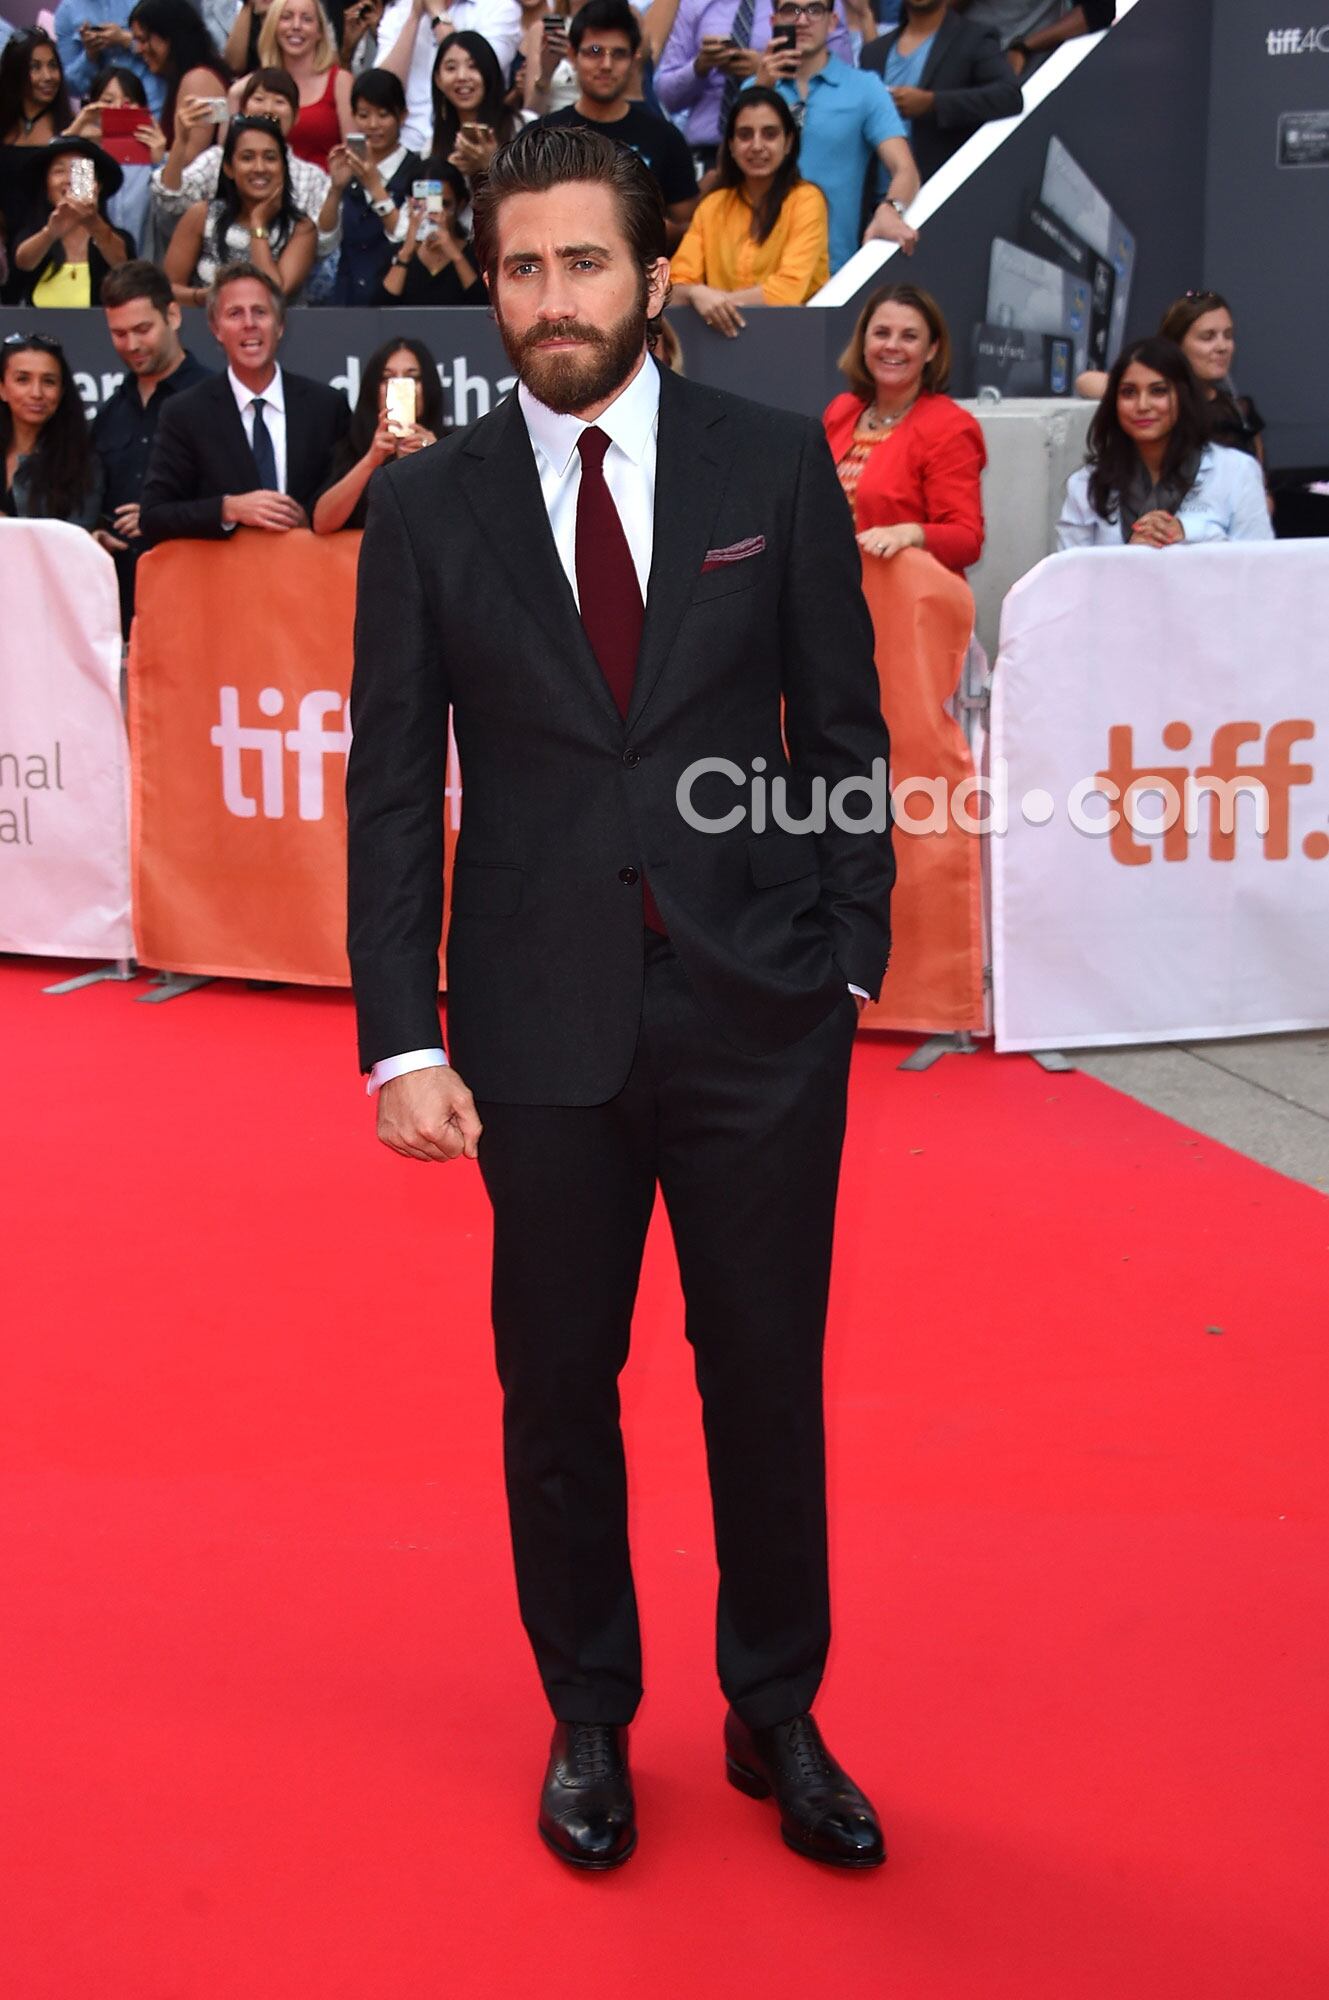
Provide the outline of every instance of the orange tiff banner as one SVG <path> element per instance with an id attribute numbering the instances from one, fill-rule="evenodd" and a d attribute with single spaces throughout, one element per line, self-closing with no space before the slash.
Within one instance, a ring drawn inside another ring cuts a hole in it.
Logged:
<path id="1" fill-rule="evenodd" d="M 350 983 L 345 948 L 346 827 L 344 802 L 358 533 L 321 538 L 303 530 L 275 539 L 242 528 L 224 542 L 178 541 L 153 550 L 140 562 L 129 666 L 135 950 L 140 963 L 164 970 L 333 986 Z M 867 559 L 863 586 L 875 623 L 883 705 L 892 735 L 892 781 L 940 777 L 950 789 L 973 770 L 962 732 L 941 707 L 957 684 L 973 622 L 968 586 L 919 551 L 907 551 L 885 563 Z M 894 952 L 880 1002 L 865 1009 L 864 1026 L 937 1031 L 984 1026 L 978 841 L 949 823 L 944 835 L 896 833 L 899 876 L 893 902 Z M 461 781 L 452 747 L 447 785 L 445 847 L 449 878 L 461 807 Z"/>
<path id="2" fill-rule="evenodd" d="M 138 567 L 137 606 L 129 659 L 134 929 L 139 962 L 166 970 L 333 986 L 350 984 L 345 947 L 346 871 L 345 769 L 350 740 L 349 709 L 358 532 L 323 538 L 301 530 L 276 538 L 242 528 L 225 541 L 177 541 L 148 553 Z M 448 829 L 454 840 L 460 802 L 454 767 L 449 786 Z"/>
<path id="3" fill-rule="evenodd" d="M 958 687 L 974 622 L 974 600 L 967 584 L 921 550 L 906 550 L 889 559 L 864 557 L 863 590 L 873 619 L 883 710 L 891 735 L 891 779 L 893 795 L 911 780 L 927 781 L 930 794 L 945 800 L 944 830 L 930 830 L 941 816 L 919 786 L 916 798 L 906 797 L 894 839 L 898 873 L 892 900 L 892 957 L 879 1000 L 863 1009 L 863 1026 L 929 1032 L 985 1031 L 979 836 L 956 824 L 948 805 L 962 781 L 974 777 L 974 764 L 962 729 L 942 706 Z"/>

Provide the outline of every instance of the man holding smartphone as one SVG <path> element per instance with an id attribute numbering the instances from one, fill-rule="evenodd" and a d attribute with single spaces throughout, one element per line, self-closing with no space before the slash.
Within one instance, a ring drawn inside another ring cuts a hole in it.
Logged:
<path id="1" fill-rule="evenodd" d="M 834 12 L 827 0 L 776 0 L 773 21 L 786 46 L 769 45 L 756 67 L 757 81 L 782 95 L 802 128 L 799 164 L 803 176 L 823 191 L 829 211 L 829 266 L 833 275 L 865 241 L 892 241 L 911 253 L 918 236 L 906 219 L 906 209 L 919 190 L 920 180 L 903 122 L 881 78 L 845 64 L 829 49 Z M 864 181 L 875 160 L 887 180 L 886 192 L 862 231 Z"/>
<path id="2" fill-rule="evenodd" d="M 655 88 L 661 104 L 672 115 L 688 111 L 688 144 L 707 169 L 713 165 L 728 109 L 738 88 L 756 75 L 759 52 L 767 49 L 771 41 L 773 0 L 680 0 L 677 16 L 655 73 Z M 853 45 L 843 23 L 832 21 L 829 48 L 847 65 L 854 63 Z"/>
<path id="3" fill-rule="evenodd" d="M 154 117 L 159 117 L 165 102 L 166 80 L 152 75 L 133 52 L 128 20 L 136 0 L 61 0 L 54 15 L 54 32 L 69 91 L 87 101 L 95 75 L 109 63 L 129 70 L 140 77 L 144 85 L 148 106 Z"/>

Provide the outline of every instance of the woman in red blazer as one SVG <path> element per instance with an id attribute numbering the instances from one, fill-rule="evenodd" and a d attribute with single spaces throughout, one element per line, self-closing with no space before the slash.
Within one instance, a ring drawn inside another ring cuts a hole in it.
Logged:
<path id="1" fill-rule="evenodd" d="M 906 547 L 923 547 L 945 566 L 961 574 L 979 558 L 985 537 L 980 481 L 987 454 L 979 424 L 944 393 L 950 369 L 950 338 L 936 300 L 919 288 L 903 284 L 882 288 L 867 302 L 839 365 L 852 387 L 829 404 L 822 419 L 843 489 L 854 511 L 859 543 L 869 553 L 886 558 Z"/>

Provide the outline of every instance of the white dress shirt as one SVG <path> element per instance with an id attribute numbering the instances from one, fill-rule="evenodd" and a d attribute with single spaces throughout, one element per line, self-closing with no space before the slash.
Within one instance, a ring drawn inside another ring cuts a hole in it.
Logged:
<path id="1" fill-rule="evenodd" d="M 425 12 L 420 18 L 406 82 L 407 114 L 401 136 L 407 145 L 426 155 L 432 148 L 433 117 L 431 83 L 437 42 L 431 16 Z M 522 15 L 519 0 L 454 0 L 446 11 L 455 31 L 478 31 L 491 45 L 506 79 L 522 37 Z M 411 16 L 412 0 L 390 0 L 377 31 L 379 57 L 391 53 Z"/>
<path id="2" fill-rule="evenodd" d="M 239 411 L 247 440 L 252 450 L 254 431 L 254 403 L 263 400 L 265 426 L 273 445 L 278 491 L 287 492 L 287 459 L 284 387 L 281 369 L 277 368 L 271 381 L 260 393 L 249 390 L 228 366 L 227 377 Z"/>

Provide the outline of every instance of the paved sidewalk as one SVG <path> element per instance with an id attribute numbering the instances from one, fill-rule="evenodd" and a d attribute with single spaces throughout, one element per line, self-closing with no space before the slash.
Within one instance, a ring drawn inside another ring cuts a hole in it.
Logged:
<path id="1" fill-rule="evenodd" d="M 1318 1032 L 1123 1048 L 1065 1051 L 1077 1067 L 1141 1102 L 1289 1176 L 1329 1194 L 1329 1032 Z"/>

